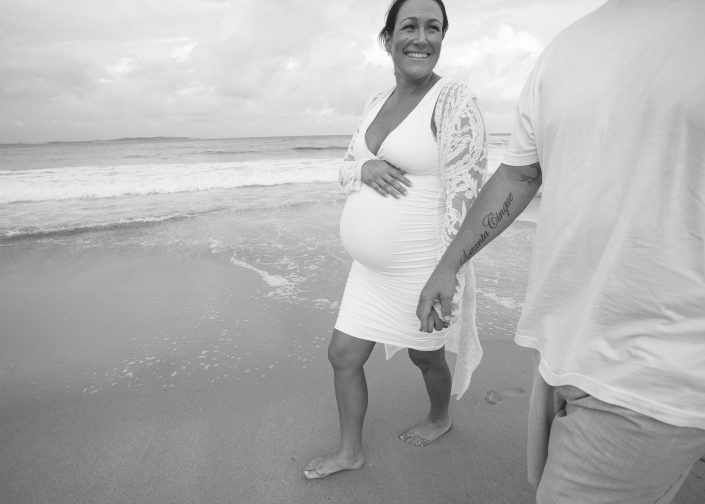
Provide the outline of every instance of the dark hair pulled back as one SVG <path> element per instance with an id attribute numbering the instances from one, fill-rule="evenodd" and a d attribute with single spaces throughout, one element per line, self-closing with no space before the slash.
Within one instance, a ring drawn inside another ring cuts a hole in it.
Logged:
<path id="1" fill-rule="evenodd" d="M 408 0 L 394 0 L 391 5 L 387 13 L 385 24 L 378 36 L 380 43 L 384 46 L 387 37 L 391 37 L 396 23 L 399 11 L 403 5 Z M 445 6 L 442 0 L 433 0 L 438 4 L 442 12 L 443 19 L 442 24 L 442 32 L 444 36 L 446 33 L 449 25 Z"/>

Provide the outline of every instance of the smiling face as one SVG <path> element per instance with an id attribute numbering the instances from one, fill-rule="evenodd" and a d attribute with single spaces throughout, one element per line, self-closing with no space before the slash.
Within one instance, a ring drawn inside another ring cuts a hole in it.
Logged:
<path id="1" fill-rule="evenodd" d="M 434 0 L 407 0 L 399 10 L 393 32 L 386 36 L 385 47 L 391 56 L 395 67 L 395 75 L 411 82 L 417 82 L 429 77 L 432 73 L 440 56 L 443 37 L 443 14 L 439 5 Z"/>

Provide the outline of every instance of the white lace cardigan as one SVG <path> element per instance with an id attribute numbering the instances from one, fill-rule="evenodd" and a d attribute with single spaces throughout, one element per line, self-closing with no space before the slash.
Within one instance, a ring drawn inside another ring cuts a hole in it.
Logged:
<path id="1" fill-rule="evenodd" d="M 475 200 L 487 174 L 487 141 L 484 120 L 476 98 L 470 89 L 462 83 L 448 82 L 444 86 L 439 96 L 434 114 L 434 121 L 437 131 L 436 138 L 439 148 L 439 166 L 444 185 L 446 209 L 442 232 L 439 259 L 457 232 L 470 206 Z M 452 322 L 446 338 L 446 349 L 457 354 L 453 377 L 451 393 L 460 399 L 469 386 L 472 374 L 481 360 L 483 352 L 479 340 L 475 320 L 475 272 L 469 260 L 458 273 L 453 303 Z M 361 166 L 372 157 L 356 159 L 353 152 L 353 146 L 357 137 L 361 132 L 358 126 L 339 171 L 339 182 L 347 194 L 361 189 Z M 375 95 L 367 102 L 362 116 L 363 120 L 375 104 L 390 93 L 386 91 Z M 390 358 L 403 347 L 385 344 L 386 358 Z"/>

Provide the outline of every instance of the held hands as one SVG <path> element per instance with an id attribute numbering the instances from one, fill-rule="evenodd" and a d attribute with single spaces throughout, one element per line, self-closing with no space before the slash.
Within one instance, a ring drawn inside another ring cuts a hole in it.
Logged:
<path id="1" fill-rule="evenodd" d="M 411 181 L 405 177 L 403 171 L 384 161 L 377 159 L 373 159 L 364 163 L 361 169 L 361 178 L 363 182 L 385 197 L 390 195 L 398 199 L 408 193 L 404 185 L 411 187 L 412 185 Z"/>
<path id="2" fill-rule="evenodd" d="M 420 331 L 430 333 L 436 330 L 440 330 L 449 326 L 452 312 L 452 300 L 455 288 L 456 280 L 456 272 L 451 269 L 444 268 L 439 264 L 432 274 L 421 292 L 416 312 L 417 316 L 421 322 Z M 440 305 L 441 317 L 434 306 Z"/>

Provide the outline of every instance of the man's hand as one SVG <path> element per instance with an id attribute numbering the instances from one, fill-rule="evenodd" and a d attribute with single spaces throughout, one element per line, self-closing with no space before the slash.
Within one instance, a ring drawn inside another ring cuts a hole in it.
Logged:
<path id="1" fill-rule="evenodd" d="M 443 268 L 440 264 L 432 274 L 421 292 L 416 312 L 421 324 L 420 330 L 428 333 L 447 327 L 450 322 L 452 313 L 452 300 L 456 284 L 456 272 L 449 268 Z M 442 320 L 438 315 L 434 307 L 440 305 Z"/>

